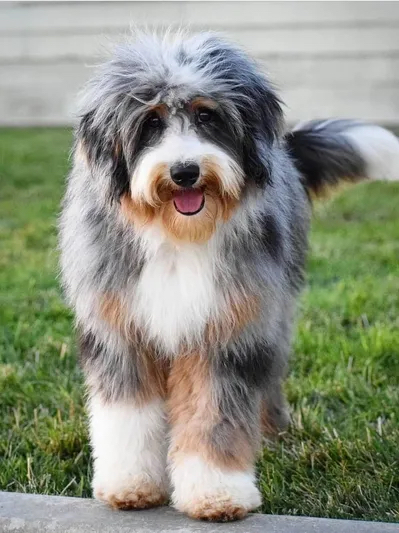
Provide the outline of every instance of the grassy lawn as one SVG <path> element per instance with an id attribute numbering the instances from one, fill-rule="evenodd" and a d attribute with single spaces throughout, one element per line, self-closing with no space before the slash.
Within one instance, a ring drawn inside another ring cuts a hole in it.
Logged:
<path id="1" fill-rule="evenodd" d="M 293 425 L 280 441 L 265 450 L 259 464 L 260 483 L 264 497 L 263 512 L 392 521 L 399 520 L 399 184 L 372 183 L 355 187 L 332 202 L 316 207 L 307 287 L 302 298 L 291 374 L 286 388 L 293 411 Z M 64 307 L 57 280 L 56 219 L 68 162 L 71 133 L 67 130 L 0 130 L 0 137 L 0 438 L 0 490 L 89 496 L 91 471 L 83 399 L 82 378 L 76 362 L 71 313 Z"/>

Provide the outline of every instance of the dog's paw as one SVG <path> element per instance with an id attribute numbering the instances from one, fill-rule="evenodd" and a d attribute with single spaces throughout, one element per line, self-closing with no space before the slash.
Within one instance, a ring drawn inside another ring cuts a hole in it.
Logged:
<path id="1" fill-rule="evenodd" d="M 256 509 L 261 504 L 259 492 L 254 488 L 251 501 L 248 501 L 248 493 L 245 498 L 237 498 L 228 492 L 221 491 L 214 494 L 207 494 L 202 497 L 192 501 L 183 506 L 180 510 L 184 512 L 192 518 L 202 520 L 221 522 L 233 521 L 242 519 L 252 510 Z"/>
<path id="2" fill-rule="evenodd" d="M 252 472 L 227 472 L 214 468 L 198 459 L 192 458 L 181 463 L 173 469 L 173 479 L 174 489 L 172 500 L 175 508 L 193 518 L 197 519 L 222 522 L 238 520 L 244 518 L 248 513 L 261 505 L 261 498 L 260 493 L 255 484 L 255 478 Z"/>
<path id="3" fill-rule="evenodd" d="M 93 483 L 93 493 L 95 498 L 106 503 L 115 509 L 127 510 L 136 509 L 144 509 L 164 505 L 168 499 L 168 495 L 165 487 L 159 485 L 141 476 L 136 476 L 130 478 L 119 484 L 111 483 L 110 485 Z"/>

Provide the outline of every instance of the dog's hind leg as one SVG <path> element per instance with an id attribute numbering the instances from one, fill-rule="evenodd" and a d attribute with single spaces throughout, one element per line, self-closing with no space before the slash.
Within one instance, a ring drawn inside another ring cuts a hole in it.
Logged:
<path id="1" fill-rule="evenodd" d="M 262 433 L 265 438 L 274 438 L 280 433 L 286 430 L 289 424 L 290 420 L 288 405 L 285 399 L 283 390 L 282 389 L 282 383 L 280 381 L 269 385 L 263 395 L 261 417 Z"/>

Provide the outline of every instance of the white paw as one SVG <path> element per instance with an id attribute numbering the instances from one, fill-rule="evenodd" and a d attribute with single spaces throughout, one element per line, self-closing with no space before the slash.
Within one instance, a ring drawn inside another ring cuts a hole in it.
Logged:
<path id="1" fill-rule="evenodd" d="M 175 508 L 187 514 L 193 518 L 214 521 L 230 521 L 244 518 L 248 513 L 261 505 L 261 496 L 255 484 L 255 477 L 253 472 L 223 471 L 208 464 L 198 457 L 189 457 L 172 466 L 172 481 L 174 488 L 172 499 Z"/>
<path id="2" fill-rule="evenodd" d="M 120 481 L 116 482 L 111 480 L 107 482 L 101 481 L 95 477 L 93 481 L 93 493 L 95 498 L 100 500 L 115 508 L 124 510 L 133 509 L 143 509 L 163 505 L 168 500 L 168 495 L 166 487 L 162 484 L 157 484 L 144 474 L 128 477 L 122 482 Z"/>
<path id="3" fill-rule="evenodd" d="M 168 499 L 166 468 L 166 456 L 165 419 L 162 401 L 156 401 L 143 407 L 138 407 L 121 403 L 117 404 L 105 405 L 100 401 L 93 399 L 90 405 L 90 424 L 94 461 L 94 469 L 93 490 L 94 496 L 115 508 L 126 509 L 141 509 L 161 505 Z"/>

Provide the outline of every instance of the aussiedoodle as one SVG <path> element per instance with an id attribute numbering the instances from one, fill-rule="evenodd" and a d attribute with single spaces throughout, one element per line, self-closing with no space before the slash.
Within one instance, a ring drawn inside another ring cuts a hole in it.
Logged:
<path id="1" fill-rule="evenodd" d="M 160 36 L 141 34 L 119 46 L 85 88 L 79 110 L 80 118 L 60 223 L 61 269 L 66 295 L 75 312 L 82 366 L 86 377 L 94 467 L 93 489 L 95 497 L 119 509 L 139 509 L 163 504 L 170 499 L 175 508 L 195 518 L 223 521 L 241 518 L 261 504 L 253 467 L 263 434 L 275 435 L 285 427 L 289 418 L 282 390 L 290 349 L 296 299 L 303 283 L 312 198 L 343 181 L 355 182 L 364 179 L 397 179 L 399 175 L 399 143 L 395 136 L 381 127 L 351 120 L 312 121 L 286 131 L 279 95 L 253 59 L 238 47 L 216 34 L 187 35 L 179 33 Z"/>

